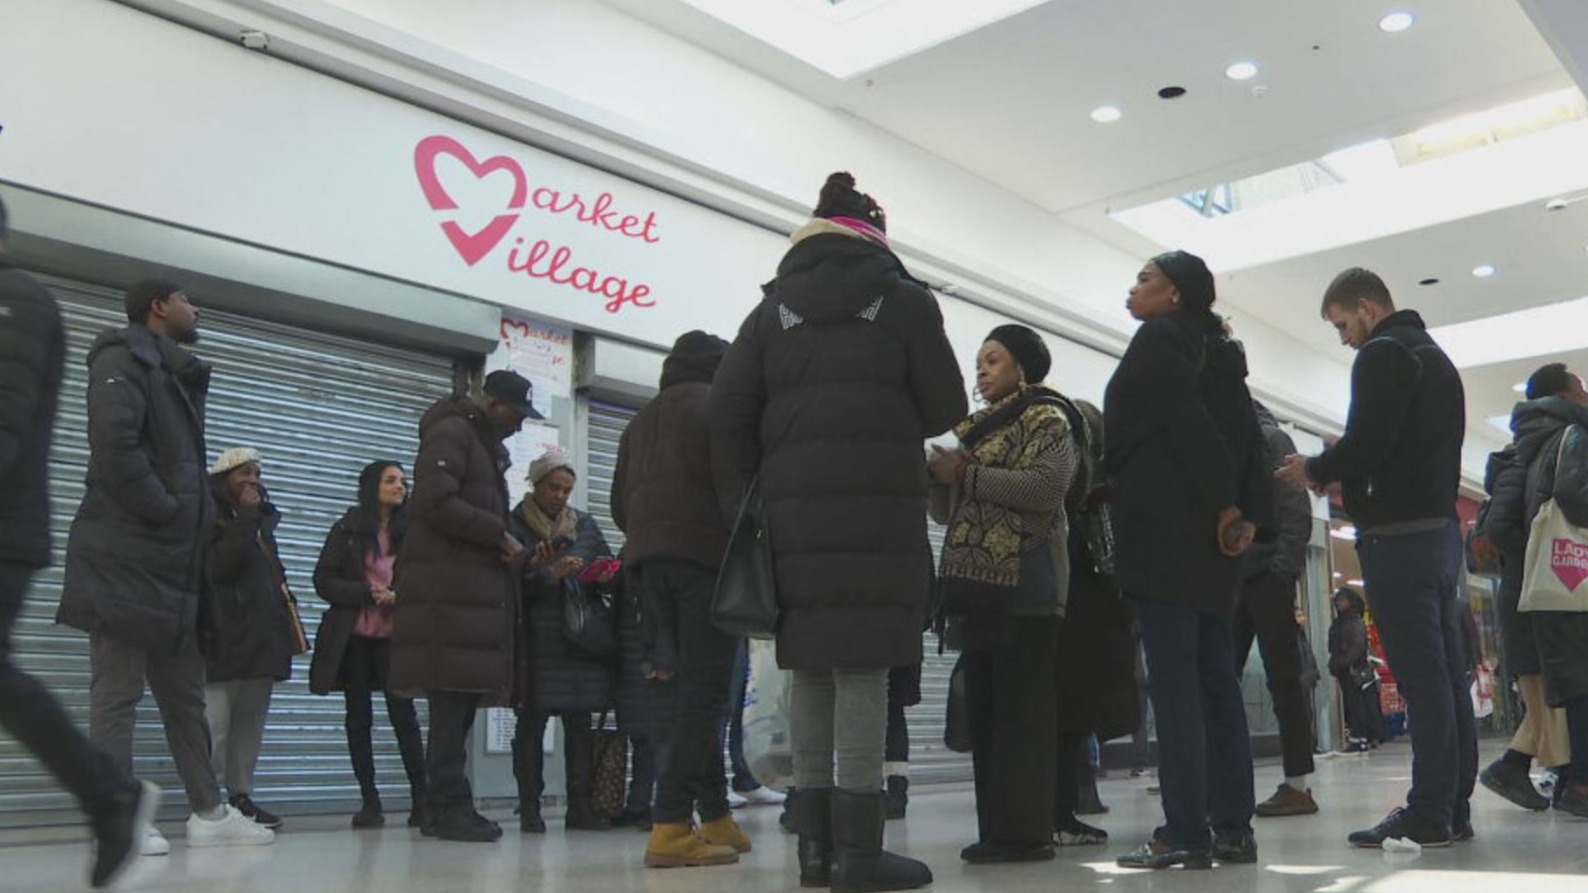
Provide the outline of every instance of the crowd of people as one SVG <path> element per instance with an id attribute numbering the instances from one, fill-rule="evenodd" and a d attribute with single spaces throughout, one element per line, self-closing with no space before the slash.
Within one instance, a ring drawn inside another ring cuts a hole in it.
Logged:
<path id="1" fill-rule="evenodd" d="M 648 828 L 648 867 L 734 864 L 753 844 L 733 818 L 722 750 L 743 699 L 746 645 L 713 622 L 714 588 L 745 495 L 758 496 L 775 569 L 777 663 L 788 675 L 793 780 L 787 803 L 802 885 L 849 893 L 920 888 L 933 880 L 926 863 L 883 849 L 883 823 L 906 812 L 906 705 L 918 702 L 924 630 L 959 653 L 956 690 L 975 773 L 976 833 L 961 857 L 972 865 L 1053 859 L 1056 845 L 1105 844 L 1108 834 L 1080 820 L 1093 771 L 1087 743 L 1131 735 L 1144 725 L 1138 646 L 1156 725 L 1164 822 L 1120 866 L 1199 869 L 1258 861 L 1252 818 L 1314 814 L 1313 713 L 1296 600 L 1314 520 L 1308 494 L 1337 484 L 1356 527 L 1366 593 L 1337 592 L 1328 671 L 1339 682 L 1351 749 L 1370 749 L 1383 734 L 1363 617 L 1369 606 L 1411 717 L 1412 783 L 1405 806 L 1348 841 L 1369 848 L 1402 837 L 1430 847 L 1472 838 L 1470 798 L 1480 775 L 1458 596 L 1463 551 L 1455 512 L 1465 414 L 1461 378 L 1414 311 L 1398 310 L 1379 276 L 1348 269 L 1327 286 L 1320 313 L 1356 353 L 1346 431 L 1318 456 L 1303 456 L 1247 387 L 1246 353 L 1216 309 L 1215 278 L 1199 257 L 1177 250 L 1150 259 L 1130 286 L 1126 309 L 1140 323 L 1098 406 L 1067 396 L 1041 334 L 1015 322 L 993 328 L 976 354 L 974 407 L 934 296 L 891 251 L 883 208 L 841 172 L 824 183 L 817 206 L 732 342 L 698 330 L 678 337 L 664 364 L 658 393 L 623 432 L 609 503 L 627 545 L 615 555 L 593 517 L 571 504 L 581 469 L 556 451 L 527 468 L 528 494 L 511 504 L 507 442 L 535 412 L 529 380 L 502 369 L 424 413 L 412 474 L 396 459 L 373 460 L 357 478 L 356 503 L 330 528 L 313 577 L 324 608 L 312 646 L 310 690 L 344 695 L 349 759 L 362 797 L 354 828 L 385 824 L 372 747 L 373 694 L 382 694 L 407 776 L 411 827 L 440 840 L 493 842 L 503 829 L 478 811 L 466 766 L 469 734 L 481 707 L 512 707 L 519 830 L 543 834 L 544 732 L 554 716 L 564 729 L 567 829 Z M 49 561 L 47 456 L 65 356 L 60 315 L 47 291 L 0 259 L 0 721 L 78 797 L 96 838 L 93 884 L 109 884 L 134 855 L 170 851 L 150 822 L 160 791 L 132 777 L 132 721 L 148 684 L 189 804 L 188 846 L 269 845 L 282 820 L 252 798 L 272 689 L 311 646 L 274 541 L 281 518 L 264 484 L 269 458 L 244 446 L 209 457 L 203 422 L 211 368 L 192 352 L 201 316 L 176 282 L 146 279 L 125 293 L 126 327 L 100 335 L 89 354 L 87 491 L 71 528 L 59 621 L 87 632 L 92 653 L 88 735 L 81 734 L 38 682 L 12 665 L 8 642 L 30 575 Z M 1492 506 L 1476 537 L 1504 570 L 1505 647 L 1528 711 L 1510 751 L 1482 773 L 1483 784 L 1530 810 L 1549 806 L 1527 776 L 1533 760 L 1563 772 L 1559 808 L 1588 815 L 1588 614 L 1522 604 L 1530 521 L 1551 501 L 1573 522 L 1588 521 L 1588 391 L 1563 365 L 1535 374 L 1513 421 L 1518 443 L 1491 463 Z M 1240 675 L 1254 642 L 1262 656 L 1281 734 L 1284 783 L 1259 804 Z M 596 788 L 599 731 L 611 709 L 634 754 L 620 811 Z M 740 761 L 732 787 L 773 803 Z M 941 555 L 930 554 L 927 518 L 945 528 Z M 426 741 L 414 698 L 428 701 Z"/>

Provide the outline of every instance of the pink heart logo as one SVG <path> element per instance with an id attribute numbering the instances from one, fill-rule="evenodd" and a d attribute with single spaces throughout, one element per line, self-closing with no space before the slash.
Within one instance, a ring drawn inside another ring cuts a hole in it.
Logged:
<path id="1" fill-rule="evenodd" d="M 1574 592 L 1588 577 L 1588 547 L 1568 539 L 1557 539 L 1553 541 L 1551 566 L 1554 572 L 1568 590 Z"/>
<path id="2" fill-rule="evenodd" d="M 468 149 L 452 138 L 434 134 L 420 141 L 415 148 L 414 157 L 415 170 L 424 195 L 432 210 L 456 210 L 458 206 L 440 182 L 435 169 L 438 155 L 447 155 L 457 159 L 478 179 L 504 170 L 514 178 L 513 193 L 507 204 L 507 209 L 522 209 L 527 199 L 527 180 L 521 166 L 508 156 L 494 156 L 479 162 Z M 519 217 L 519 213 L 505 213 L 497 216 L 478 232 L 470 233 L 451 220 L 442 223 L 441 228 L 455 249 L 468 265 L 472 266 L 489 253 L 510 230 Z"/>

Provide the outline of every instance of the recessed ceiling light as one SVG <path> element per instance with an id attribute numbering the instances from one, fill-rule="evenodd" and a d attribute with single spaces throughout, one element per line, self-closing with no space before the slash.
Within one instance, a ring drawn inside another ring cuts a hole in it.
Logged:
<path id="1" fill-rule="evenodd" d="M 1177 99 L 1186 95 L 1187 91 L 1183 86 L 1171 85 L 1160 89 L 1156 94 L 1161 98 L 1167 100 Z"/>
<path id="2" fill-rule="evenodd" d="M 1227 78 L 1238 81 L 1248 80 L 1256 76 L 1258 69 L 1257 65 L 1251 62 L 1242 61 L 1232 64 L 1227 68 L 1225 73 Z"/>
<path id="3" fill-rule="evenodd" d="M 1473 268 L 1471 272 L 1474 277 L 1483 278 L 1489 278 L 1495 276 L 1499 270 L 1494 264 L 1482 264 Z"/>
<path id="4" fill-rule="evenodd" d="M 1389 33 L 1397 33 L 1405 31 L 1412 27 L 1416 22 L 1416 17 L 1414 13 L 1407 11 L 1399 11 L 1385 15 L 1380 21 L 1378 27 L 1383 31 Z"/>
<path id="5" fill-rule="evenodd" d="M 1110 123 L 1115 122 L 1121 119 L 1123 114 L 1119 107 L 1112 105 L 1105 105 L 1095 108 L 1090 114 L 1091 119 L 1098 123 Z"/>
<path id="6" fill-rule="evenodd" d="M 1421 279 L 1418 284 L 1422 286 L 1430 286 L 1438 284 L 1440 280 L 1434 277 Z"/>
<path id="7" fill-rule="evenodd" d="M 1512 386 L 1513 392 L 1520 394 L 1525 394 L 1527 387 L 1525 382 L 1523 383 L 1518 383 Z"/>

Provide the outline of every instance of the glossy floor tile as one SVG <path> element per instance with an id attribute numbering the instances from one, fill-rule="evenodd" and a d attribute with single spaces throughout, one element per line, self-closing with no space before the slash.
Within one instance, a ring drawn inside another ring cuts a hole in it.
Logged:
<path id="1" fill-rule="evenodd" d="M 1195 872 L 1136 872 L 1115 868 L 1112 858 L 1144 840 L 1161 816 L 1157 799 L 1145 790 L 1151 779 L 1109 779 L 1099 785 L 1111 813 L 1093 820 L 1114 835 L 1108 846 L 1063 849 L 1054 863 L 971 867 L 960 863 L 957 851 L 971 840 L 975 823 L 972 795 L 966 790 L 928 791 L 911 797 L 909 819 L 888 824 L 889 847 L 928 861 L 936 873 L 938 893 L 1096 890 L 1100 893 L 1250 891 L 1271 893 L 1579 893 L 1588 890 L 1588 822 L 1562 815 L 1526 813 L 1481 790 L 1474 800 L 1477 841 L 1418 855 L 1394 855 L 1346 847 L 1346 832 L 1372 824 L 1401 801 L 1408 778 L 1408 751 L 1394 745 L 1377 754 L 1320 761 L 1314 789 L 1323 811 L 1314 817 L 1257 820 L 1260 864 Z M 189 851 L 176 836 L 171 857 L 145 860 L 120 888 L 178 893 L 205 891 L 296 893 L 363 890 L 385 893 L 491 893 L 495 891 L 588 891 L 604 893 L 731 893 L 797 889 L 792 837 L 779 832 L 776 807 L 738 812 L 757 849 L 736 866 L 702 869 L 648 870 L 641 867 L 645 835 L 626 830 L 564 834 L 554 817 L 549 835 L 525 837 L 512 833 L 496 845 L 431 842 L 400 826 L 377 832 L 354 832 L 327 818 L 293 820 L 274 847 Z M 0 889 L 9 893 L 57 893 L 82 888 L 88 851 L 85 843 L 38 843 L 39 834 L 0 836 Z M 1261 766 L 1256 777 L 1260 799 L 1279 782 L 1278 766 Z M 499 816 L 512 832 L 511 816 Z"/>

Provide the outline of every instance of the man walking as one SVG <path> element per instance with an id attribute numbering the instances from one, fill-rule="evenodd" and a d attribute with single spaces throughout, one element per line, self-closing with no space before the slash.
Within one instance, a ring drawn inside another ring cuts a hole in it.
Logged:
<path id="1" fill-rule="evenodd" d="M 1336 276 L 1323 297 L 1322 314 L 1337 330 L 1341 341 L 1358 352 L 1352 371 L 1352 399 L 1345 432 L 1337 443 L 1317 457 L 1289 456 L 1276 475 L 1290 483 L 1317 488 L 1340 481 L 1346 510 L 1358 528 L 1357 544 L 1368 597 L 1386 654 L 1408 706 L 1413 751 L 1412 784 L 1405 807 L 1396 809 L 1378 826 L 1348 835 L 1353 846 L 1379 847 L 1386 838 L 1408 838 L 1426 847 L 1448 846 L 1453 839 L 1470 839 L 1470 799 L 1477 773 L 1477 746 L 1457 597 L 1462 558 L 1456 504 L 1465 421 L 1463 386 L 1456 368 L 1429 335 L 1416 311 L 1397 311 L 1387 287 L 1375 273 L 1355 267 Z"/>
<path id="2" fill-rule="evenodd" d="M 1302 682 L 1302 646 L 1295 617 L 1295 601 L 1299 577 L 1305 568 L 1307 546 L 1311 536 L 1312 512 L 1305 488 L 1276 479 L 1274 495 L 1277 533 L 1272 541 L 1255 543 L 1243 558 L 1243 583 L 1233 622 L 1237 668 L 1245 666 L 1255 637 L 1264 666 L 1280 734 L 1285 779 L 1273 795 L 1255 807 L 1256 816 L 1272 817 L 1314 814 L 1319 810 L 1306 781 L 1314 770 L 1311 706 Z M 1266 407 L 1254 400 L 1254 407 L 1272 465 L 1277 465 L 1296 450 L 1293 442 Z"/>
<path id="3" fill-rule="evenodd" d="M 409 503 L 410 525 L 398 557 L 394 590 L 400 594 L 395 606 L 389 689 L 401 692 L 428 692 L 430 723 L 427 762 L 429 785 L 421 833 L 446 840 L 488 842 L 501 838 L 501 827 L 477 813 L 466 769 L 468 738 L 479 708 L 510 705 L 514 675 L 518 591 L 517 574 L 526 550 L 508 531 L 509 497 L 504 475 L 511 462 L 504 441 L 518 432 L 526 418 L 543 418 L 531 405 L 531 382 L 509 370 L 497 370 L 486 376 L 480 398 L 454 394 L 433 404 L 420 421 L 420 450 L 414 467 L 415 487 Z"/>
<path id="4" fill-rule="evenodd" d="M 659 395 L 630 422 L 622 437 L 611 493 L 613 519 L 626 536 L 625 556 L 636 574 L 649 626 L 677 648 L 675 713 L 668 731 L 669 757 L 658 782 L 645 861 L 651 868 L 735 863 L 751 844 L 731 817 L 722 762 L 722 717 L 729 706 L 730 674 L 735 662 L 736 640 L 716 628 L 709 613 L 716 577 L 729 537 L 712 476 L 707 408 L 713 377 L 730 344 L 699 330 L 679 336 L 663 367 Z M 698 832 L 691 826 L 691 818 L 698 808 L 701 824 Z"/>
<path id="5" fill-rule="evenodd" d="M 183 347 L 197 341 L 199 314 L 177 283 L 151 278 L 132 285 L 123 299 L 129 326 L 101 333 L 88 353 L 88 432 L 90 448 L 86 493 L 72 525 L 67 548 L 64 590 L 56 620 L 89 633 L 91 652 L 90 740 L 110 755 L 123 774 L 131 775 L 136 711 L 147 683 L 159 707 L 169 748 L 192 810 L 187 826 L 189 847 L 270 844 L 275 835 L 223 801 L 212 765 L 204 699 L 205 663 L 195 641 L 200 589 L 200 538 L 211 516 L 213 502 L 206 477 L 204 415 L 211 368 Z M 169 844 L 151 827 L 143 851 L 151 856 L 169 852 Z"/>
<path id="6" fill-rule="evenodd" d="M 146 828 L 159 802 L 159 788 L 132 780 L 109 756 L 91 746 L 58 703 L 37 679 L 11 663 L 11 638 L 32 573 L 50 562 L 48 454 L 65 359 L 65 340 L 59 310 L 52 296 L 30 276 L 10 265 L 4 250 L 9 231 L 6 207 L 0 201 L 0 726 L 13 736 L 73 794 L 88 817 L 95 842 L 95 858 L 89 879 L 93 887 L 109 886 L 139 853 Z"/>

